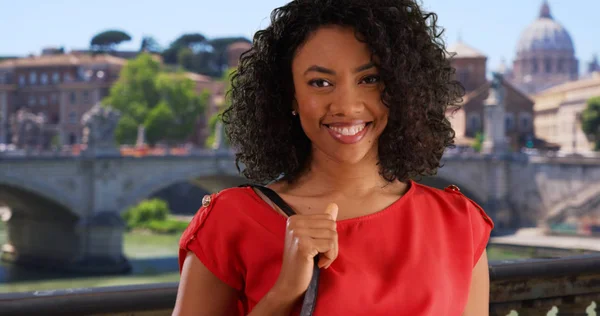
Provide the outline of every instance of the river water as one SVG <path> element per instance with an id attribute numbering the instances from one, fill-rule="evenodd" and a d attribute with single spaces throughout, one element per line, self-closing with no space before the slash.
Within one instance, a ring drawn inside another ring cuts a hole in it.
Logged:
<path id="1" fill-rule="evenodd" d="M 79 277 L 75 275 L 41 271 L 17 266 L 4 262 L 0 262 L 0 293 L 17 292 L 25 292 L 41 290 L 124 285 L 169 282 L 175 282 L 179 280 L 177 257 L 179 235 L 157 235 L 140 232 L 131 232 L 124 235 L 124 254 L 129 258 L 133 268 L 132 272 L 127 275 L 114 275 L 94 277 Z M 6 241 L 6 232 L 4 223 L 0 221 L 0 245 Z"/>

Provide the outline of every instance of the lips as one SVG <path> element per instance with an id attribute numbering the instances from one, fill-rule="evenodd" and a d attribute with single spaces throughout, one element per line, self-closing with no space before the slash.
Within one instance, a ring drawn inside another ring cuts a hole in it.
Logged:
<path id="1" fill-rule="evenodd" d="M 337 141 L 343 144 L 353 144 L 358 142 L 365 136 L 371 125 L 371 122 L 366 122 L 363 121 L 359 122 L 342 122 L 326 124 L 323 124 L 327 129 L 330 135 Z"/>

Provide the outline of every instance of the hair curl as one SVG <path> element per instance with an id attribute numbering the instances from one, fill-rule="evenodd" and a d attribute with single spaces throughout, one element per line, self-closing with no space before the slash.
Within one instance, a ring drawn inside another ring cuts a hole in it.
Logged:
<path id="1" fill-rule="evenodd" d="M 294 92 L 291 64 L 297 50 L 312 32 L 325 25 L 337 25 L 353 27 L 358 39 L 366 44 L 377 59 L 376 64 L 385 87 L 381 96 L 383 102 L 389 109 L 388 123 L 378 141 L 378 149 L 380 173 L 388 181 L 408 179 L 436 173 L 445 148 L 453 145 L 455 133 L 446 117 L 447 107 L 458 105 L 465 90 L 453 77 L 454 71 L 450 64 L 435 13 L 423 12 L 415 0 L 296 0 L 272 11 L 270 26 L 255 33 L 252 48 L 241 56 L 239 66 L 231 78 L 232 84 L 229 96 L 232 105 L 223 112 L 223 120 L 230 143 L 236 150 L 236 165 L 244 164 L 243 175 L 251 180 L 264 183 L 281 178 L 293 180 L 304 170 L 310 158 L 311 145 L 301 126 L 298 118 L 291 115 Z"/>

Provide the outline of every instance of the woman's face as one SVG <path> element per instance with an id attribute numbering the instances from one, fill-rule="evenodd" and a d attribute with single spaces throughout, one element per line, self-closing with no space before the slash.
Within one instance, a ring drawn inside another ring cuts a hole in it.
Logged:
<path id="1" fill-rule="evenodd" d="M 356 163 L 366 158 L 377 158 L 377 141 L 387 124 L 388 110 L 381 100 L 383 85 L 380 81 L 376 67 L 372 63 L 371 54 L 367 46 L 356 39 L 353 29 L 336 26 L 318 28 L 298 50 L 292 63 L 292 71 L 295 90 L 295 109 L 299 116 L 303 130 L 312 143 L 314 157 L 323 154 L 338 162 L 349 163 Z"/>

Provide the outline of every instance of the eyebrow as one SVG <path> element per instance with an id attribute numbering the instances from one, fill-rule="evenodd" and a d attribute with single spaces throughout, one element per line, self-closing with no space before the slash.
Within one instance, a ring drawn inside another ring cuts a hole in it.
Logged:
<path id="1" fill-rule="evenodd" d="M 311 65 L 304 73 L 305 75 L 310 72 L 316 72 L 328 74 L 333 75 L 335 74 L 335 71 L 321 66 L 315 65 Z M 368 63 L 358 67 L 353 71 L 356 73 L 361 72 L 372 68 L 376 66 L 375 65 L 372 61 Z"/>

